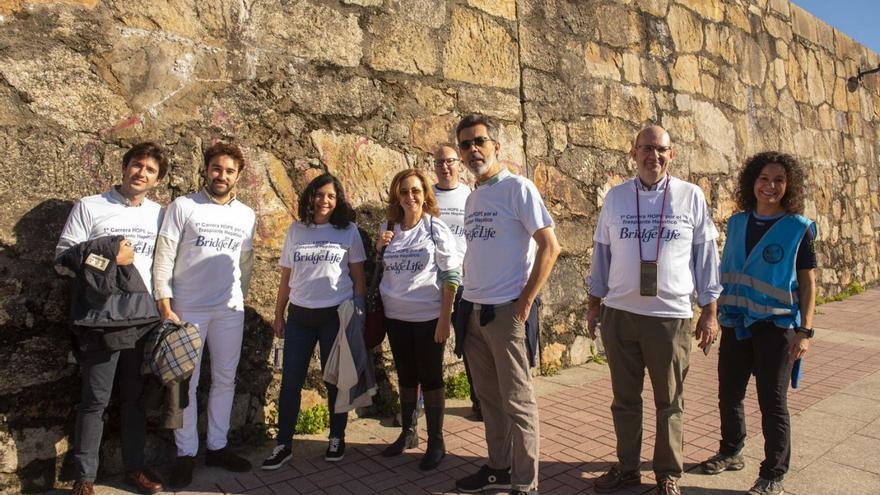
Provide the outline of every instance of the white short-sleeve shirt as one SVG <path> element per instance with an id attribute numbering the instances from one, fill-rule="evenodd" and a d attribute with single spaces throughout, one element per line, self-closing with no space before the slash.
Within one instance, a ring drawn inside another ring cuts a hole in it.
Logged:
<path id="1" fill-rule="evenodd" d="M 647 316 L 678 318 L 689 318 L 693 316 L 692 306 L 695 289 L 695 274 L 693 266 L 693 245 L 715 240 L 719 236 L 702 191 L 698 186 L 670 176 L 663 220 L 659 259 L 656 258 L 663 189 L 648 191 L 636 187 L 635 179 L 612 188 L 607 195 L 598 221 L 594 241 L 611 246 L 611 260 L 608 284 L 609 290 L 604 301 L 609 307 Z M 640 295 L 640 264 L 639 243 L 642 244 L 642 256 L 645 261 L 658 261 L 658 293 L 657 297 Z M 638 194 L 640 221 L 636 214 L 636 198 Z"/>
<path id="2" fill-rule="evenodd" d="M 131 241 L 134 252 L 134 265 L 148 289 L 152 293 L 152 280 L 151 271 L 156 239 L 162 219 L 162 207 L 145 197 L 139 206 L 129 206 L 127 201 L 115 188 L 101 194 L 82 198 L 73 207 L 63 228 L 59 245 L 74 245 L 105 236 L 120 235 Z"/>
<path id="3" fill-rule="evenodd" d="M 448 226 L 441 220 L 426 214 L 418 224 L 409 230 L 401 231 L 399 223 L 394 226 L 394 237 L 385 250 L 383 257 L 385 267 L 380 286 L 380 291 L 386 317 L 403 321 L 416 322 L 430 321 L 439 317 L 442 304 L 442 295 L 438 276 L 439 272 L 453 269 L 461 266 L 461 257 L 457 250 L 454 237 Z M 388 228 L 383 224 L 382 231 Z"/>
<path id="4" fill-rule="evenodd" d="M 518 298 L 529 277 L 534 260 L 535 247 L 532 237 L 537 230 L 553 226 L 553 222 L 534 183 L 525 177 L 514 175 L 503 169 L 490 184 L 481 185 L 468 196 L 465 211 L 465 231 L 467 238 L 467 250 L 464 260 L 463 299 L 482 304 L 497 304 Z"/>
<path id="5" fill-rule="evenodd" d="M 461 256 L 463 257 L 467 247 L 467 242 L 464 227 L 464 219 L 465 205 L 468 197 L 471 191 L 467 184 L 461 183 L 456 188 L 449 190 L 440 189 L 437 185 L 433 186 L 434 193 L 437 201 L 437 205 L 440 212 L 440 218 L 449 228 L 455 239 L 457 248 Z"/>
<path id="6" fill-rule="evenodd" d="M 241 279 L 240 261 L 241 253 L 253 249 L 255 215 L 252 209 L 235 199 L 223 205 L 213 202 L 203 191 L 176 198 L 168 207 L 159 235 L 176 242 L 178 246 L 171 283 L 175 306 L 190 309 L 206 308 L 221 305 L 240 310 L 244 307 Z"/>
<path id="7" fill-rule="evenodd" d="M 353 297 L 353 283 L 349 269 L 349 264 L 363 262 L 366 258 L 363 243 L 356 224 L 352 222 L 345 228 L 336 228 L 331 223 L 307 225 L 296 221 L 289 227 L 281 253 L 280 265 L 291 270 L 289 284 L 290 290 L 289 301 L 295 305 L 313 309 L 336 306 Z"/>

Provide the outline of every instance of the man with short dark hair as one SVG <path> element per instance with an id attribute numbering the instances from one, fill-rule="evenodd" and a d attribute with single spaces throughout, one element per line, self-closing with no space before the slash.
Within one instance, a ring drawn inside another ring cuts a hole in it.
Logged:
<path id="1" fill-rule="evenodd" d="M 588 330 L 593 339 L 601 317 L 601 335 L 607 355 L 613 391 L 612 413 L 617 439 L 618 462 L 606 473 L 594 480 L 595 491 L 604 493 L 640 483 L 640 455 L 642 436 L 642 391 L 646 367 L 652 382 L 657 421 L 653 465 L 659 495 L 680 495 L 678 482 L 683 470 L 682 392 L 689 361 L 693 293 L 703 310 L 695 329 L 700 348 L 710 345 L 716 334 L 716 300 L 721 292 L 716 241 L 718 235 L 702 191 L 698 186 L 668 175 L 667 170 L 676 155 L 669 134 L 660 126 L 649 126 L 638 133 L 630 153 L 637 166 L 637 177 L 613 188 L 606 195 L 596 228 L 589 288 Z"/>
<path id="2" fill-rule="evenodd" d="M 489 461 L 478 472 L 456 481 L 456 490 L 468 493 L 509 488 L 513 494 L 537 494 L 539 450 L 539 430 L 538 411 L 530 370 L 536 350 L 536 298 L 549 277 L 560 250 L 554 231 L 553 222 L 535 185 L 526 178 L 510 174 L 499 161 L 498 126 L 486 116 L 468 115 L 457 126 L 456 133 L 462 160 L 477 179 L 477 186 L 467 199 L 465 209 L 465 229 L 467 248 L 464 263 L 464 291 L 457 317 L 457 327 L 464 330 L 462 336 L 457 332 L 470 368 L 474 386 L 482 407 Z"/>
<path id="3" fill-rule="evenodd" d="M 254 211 L 236 199 L 234 190 L 245 164 L 244 157 L 237 146 L 219 143 L 205 150 L 202 174 L 205 184 L 201 191 L 177 198 L 169 205 L 158 237 L 154 270 L 155 295 L 160 313 L 164 319 L 189 322 L 198 327 L 204 348 L 208 347 L 211 357 L 211 386 L 208 403 L 208 423 L 206 464 L 237 472 L 250 471 L 250 462 L 227 449 L 227 439 L 235 388 L 235 378 L 243 340 L 244 301 L 253 264 Z M 189 403 L 184 412 L 183 427 L 175 431 L 177 458 L 170 481 L 172 488 L 183 488 L 191 482 L 198 445 L 196 390 L 199 382 L 200 368 L 197 364 L 190 381 Z"/>
<path id="4" fill-rule="evenodd" d="M 155 243 L 161 221 L 161 206 L 145 197 L 167 173 L 168 161 L 162 149 L 157 144 L 146 142 L 132 147 L 122 156 L 122 183 L 102 194 L 81 198 L 71 211 L 55 251 L 56 261 L 65 273 L 71 272 L 78 279 L 73 291 L 71 311 L 74 352 L 81 370 L 81 400 L 77 408 L 73 449 L 76 480 L 73 495 L 93 495 L 103 428 L 103 413 L 109 402 L 114 382 L 119 382 L 121 413 L 121 443 L 126 482 L 136 487 L 142 493 L 149 494 L 161 491 L 162 485 L 154 474 L 144 469 L 144 453 L 146 425 L 145 411 L 139 404 L 142 387 L 141 367 L 145 337 L 159 319 L 151 297 L 151 271 Z"/>

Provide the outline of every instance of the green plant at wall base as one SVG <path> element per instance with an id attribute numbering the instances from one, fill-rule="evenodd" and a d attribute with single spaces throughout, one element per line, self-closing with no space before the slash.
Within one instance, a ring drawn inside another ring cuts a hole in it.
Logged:
<path id="1" fill-rule="evenodd" d="M 841 292 L 837 294 L 828 296 L 826 297 L 820 296 L 816 298 L 816 304 L 821 305 L 830 302 L 842 301 L 854 295 L 860 294 L 866 290 L 864 286 L 857 282 L 852 282 Z"/>
<path id="2" fill-rule="evenodd" d="M 470 397 L 470 386 L 465 372 L 456 375 L 447 377 L 444 379 L 445 389 L 445 397 L 452 399 L 464 399 Z"/>
<path id="3" fill-rule="evenodd" d="M 306 410 L 300 412 L 295 429 L 295 434 L 314 434 L 319 433 L 329 426 L 330 422 L 330 415 L 328 407 L 324 404 L 318 404 Z"/>
<path id="4" fill-rule="evenodd" d="M 558 374 L 560 370 L 558 366 L 551 365 L 543 363 L 541 363 L 540 367 L 540 371 L 542 376 L 553 376 Z"/>
<path id="5" fill-rule="evenodd" d="M 587 362 L 593 362 L 598 364 L 603 365 L 607 364 L 607 358 L 603 356 L 598 354 L 596 345 L 595 342 L 591 342 L 590 351 L 591 355 Z"/>

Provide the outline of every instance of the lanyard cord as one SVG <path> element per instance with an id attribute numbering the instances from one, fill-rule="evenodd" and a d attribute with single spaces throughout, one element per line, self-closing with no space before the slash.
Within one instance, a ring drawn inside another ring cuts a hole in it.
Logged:
<path id="1" fill-rule="evenodd" d="M 657 245 L 654 263 L 659 263 L 659 256 L 661 240 L 663 225 L 662 226 L 666 203 L 666 198 L 669 188 L 669 181 L 672 178 L 668 174 L 663 195 L 659 221 Z M 640 220 L 639 192 L 638 184 L 634 184 L 635 188 L 637 211 L 637 226 L 639 234 L 638 244 L 639 250 L 640 262 L 644 262 L 642 251 L 642 242 L 641 240 L 642 232 Z M 639 181 L 638 177 L 634 180 Z"/>

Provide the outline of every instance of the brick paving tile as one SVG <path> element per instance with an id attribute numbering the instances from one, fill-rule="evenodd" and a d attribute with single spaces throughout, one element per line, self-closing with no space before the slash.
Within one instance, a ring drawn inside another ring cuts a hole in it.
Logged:
<path id="1" fill-rule="evenodd" d="M 281 494 L 312 493 L 381 493 L 386 494 L 453 493 L 455 480 L 474 473 L 487 461 L 483 423 L 450 414 L 445 425 L 447 457 L 437 470 L 426 473 L 418 470 L 418 461 L 422 456 L 426 442 L 423 436 L 420 448 L 391 459 L 379 456 L 385 442 L 355 446 L 341 463 L 331 464 L 319 459 L 295 458 L 292 464 L 273 472 L 247 473 L 216 485 L 220 490 L 231 493 Z M 579 385 L 565 385 L 551 393 L 538 396 L 541 424 L 541 494 L 593 493 L 592 480 L 609 468 L 616 459 L 616 442 L 610 408 L 612 398 L 610 380 L 607 376 Z M 800 388 L 789 392 L 789 406 L 793 415 L 801 412 L 880 369 L 880 353 L 871 347 L 818 339 L 811 343 Z M 684 459 L 688 470 L 715 453 L 720 437 L 717 404 L 717 348 L 706 357 L 693 351 L 685 389 L 684 434 Z M 877 335 L 876 321 L 880 316 L 880 290 L 873 290 L 843 302 L 822 305 L 815 326 L 822 332 L 845 331 Z M 650 463 L 656 431 L 651 382 L 646 376 L 643 394 L 643 447 L 642 485 L 617 492 L 624 495 L 651 493 L 656 489 Z M 744 403 L 748 437 L 760 436 L 760 412 L 753 380 L 749 385 Z M 554 387 L 567 382 L 556 380 Z M 385 441 L 393 439 L 394 431 Z"/>

